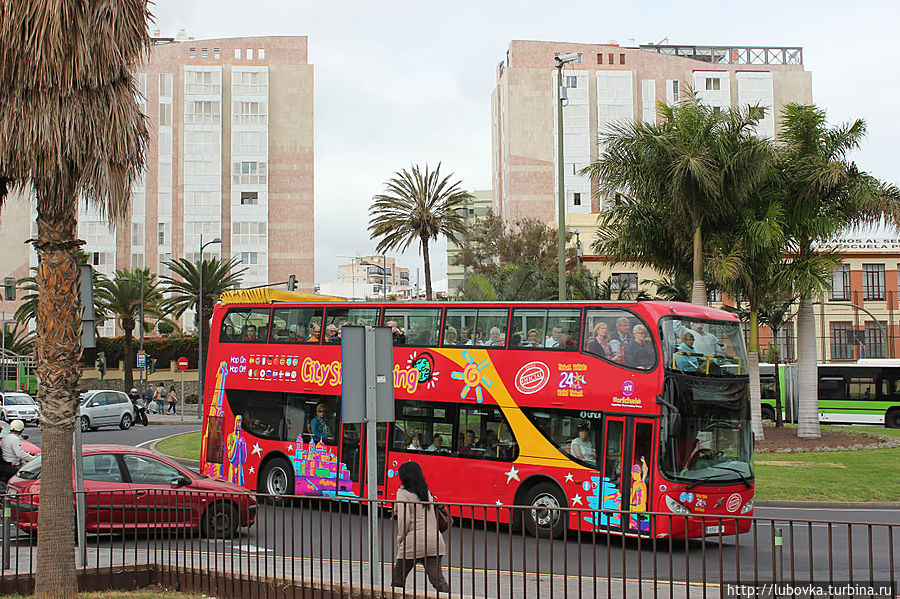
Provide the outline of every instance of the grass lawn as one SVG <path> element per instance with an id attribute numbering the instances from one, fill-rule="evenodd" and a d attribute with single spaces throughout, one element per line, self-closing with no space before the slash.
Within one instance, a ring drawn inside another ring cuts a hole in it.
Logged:
<path id="1" fill-rule="evenodd" d="M 900 501 L 900 449 L 880 449 L 874 450 L 780 454 L 762 454 L 755 456 L 756 484 L 755 498 L 762 500 L 834 501 L 853 502 L 884 501 Z"/>
<path id="2" fill-rule="evenodd" d="M 174 436 L 166 439 L 160 442 L 156 445 L 156 449 L 162 453 L 181 458 L 187 459 L 198 460 L 200 451 L 201 439 L 201 431 L 195 431 Z"/>

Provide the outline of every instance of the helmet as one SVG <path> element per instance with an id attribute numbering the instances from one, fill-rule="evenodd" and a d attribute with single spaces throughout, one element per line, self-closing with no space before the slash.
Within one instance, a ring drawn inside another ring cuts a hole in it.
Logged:
<path id="1" fill-rule="evenodd" d="M 22 420 L 13 420 L 10 424 L 10 430 L 14 432 L 22 432 L 24 429 L 24 424 Z"/>
<path id="2" fill-rule="evenodd" d="M 130 392 L 132 393 L 136 393 L 138 392 L 137 388 L 132 388 Z"/>

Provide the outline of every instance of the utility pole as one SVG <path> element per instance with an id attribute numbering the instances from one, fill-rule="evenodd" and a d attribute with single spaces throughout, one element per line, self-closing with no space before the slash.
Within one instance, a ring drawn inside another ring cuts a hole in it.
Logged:
<path id="1" fill-rule="evenodd" d="M 562 67 L 578 58 L 578 53 L 563 54 L 555 57 L 557 72 L 557 136 L 558 154 L 557 158 L 558 198 L 558 298 L 560 302 L 566 300 L 566 252 L 565 201 L 563 131 L 563 103 L 566 98 L 562 80 Z"/>

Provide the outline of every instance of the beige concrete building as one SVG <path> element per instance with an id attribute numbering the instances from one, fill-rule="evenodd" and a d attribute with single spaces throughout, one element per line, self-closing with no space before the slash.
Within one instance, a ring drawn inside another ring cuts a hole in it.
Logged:
<path id="1" fill-rule="evenodd" d="M 492 209 L 493 195 L 491 190 L 476 190 L 472 192 L 474 199 L 467 202 L 462 210 L 465 223 L 468 230 L 475 226 L 478 220 L 485 217 Z M 447 273 L 448 293 L 450 297 L 455 297 L 467 274 L 464 268 L 453 264 L 453 258 L 461 251 L 462 247 L 448 239 L 447 244 Z"/>
<path id="2" fill-rule="evenodd" d="M 243 287 L 287 280 L 290 273 L 297 276 L 299 290 L 314 290 L 313 117 L 313 66 L 308 63 L 307 37 L 258 37 L 194 40 L 182 34 L 174 39 L 155 38 L 147 63 L 137 69 L 135 80 L 142 109 L 147 116 L 151 135 L 144 178 L 133 189 L 130 214 L 112 229 L 95 208 L 79 206 L 79 233 L 94 268 L 110 276 L 117 269 L 145 267 L 165 275 L 165 262 L 174 258 L 198 259 L 201 244 L 220 238 L 222 243 L 207 245 L 203 256 L 237 257 L 246 268 Z M 0 230 L 4 251 L 0 263 L 0 275 L 24 277 L 29 265 L 37 265 L 35 252 L 21 251 L 35 216 L 22 201 L 12 197 L 3 210 Z M 193 314 L 185 315 L 185 328 L 193 328 Z M 114 334 L 110 324 L 99 331 L 103 335 Z"/>
<path id="3" fill-rule="evenodd" d="M 338 265 L 338 280 L 319 284 L 318 291 L 323 294 L 344 297 L 350 300 L 380 299 L 393 296 L 400 299 L 410 299 L 415 295 L 410 280 L 410 269 L 398 266 L 394 258 L 378 255 L 355 257 L 351 263 Z"/>
<path id="4" fill-rule="evenodd" d="M 557 184 L 557 77 L 554 56 L 575 53 L 577 58 L 563 68 L 563 82 L 568 99 L 563 111 L 563 154 L 566 213 L 591 213 L 604 208 L 589 180 L 577 173 L 598 155 L 598 133 L 614 123 L 632 120 L 655 121 L 657 102 L 676 103 L 690 86 L 706 104 L 723 107 L 759 104 L 771 108 L 759 127 L 762 134 L 773 136 L 778 127 L 780 110 L 787 102 L 812 102 L 811 74 L 804 69 L 801 48 L 682 46 L 655 46 L 623 47 L 613 44 L 584 44 L 565 42 L 511 41 L 505 59 L 497 66 L 497 85 L 492 95 L 493 209 L 505 219 L 532 217 L 549 223 L 556 220 Z"/>

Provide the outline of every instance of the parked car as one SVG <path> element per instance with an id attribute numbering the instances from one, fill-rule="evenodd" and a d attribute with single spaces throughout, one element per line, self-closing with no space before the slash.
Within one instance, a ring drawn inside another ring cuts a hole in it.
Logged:
<path id="1" fill-rule="evenodd" d="M 83 393 L 80 408 L 80 424 L 82 431 L 95 430 L 102 426 L 118 426 L 123 430 L 129 429 L 133 424 L 135 415 L 133 405 L 127 394 L 121 391 L 105 390 L 93 390 Z"/>
<path id="2" fill-rule="evenodd" d="M 29 435 L 23 433 L 22 438 L 22 449 L 27 452 L 33 455 L 38 455 L 42 452 L 40 448 L 27 440 Z M 7 422 L 0 421 L 0 439 L 11 433 L 10 432 L 10 428 Z"/>
<path id="3" fill-rule="evenodd" d="M 17 419 L 21 420 L 26 424 L 31 424 L 38 425 L 40 417 L 40 408 L 30 394 L 20 391 L 16 392 L 0 392 L 0 419 L 8 423 Z"/>
<path id="4" fill-rule="evenodd" d="M 83 460 L 87 532 L 96 532 L 127 529 L 154 529 L 161 528 L 194 529 L 207 536 L 229 538 L 239 533 L 240 528 L 253 525 L 256 514 L 256 500 L 247 490 L 235 485 L 205 477 L 153 452 L 142 448 L 114 445 L 86 445 L 83 449 Z M 17 475 L 10 480 L 7 487 L 8 507 L 11 503 L 13 523 L 26 532 L 36 531 L 38 523 L 41 459 L 35 458 L 20 469 Z"/>

